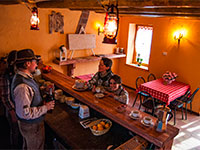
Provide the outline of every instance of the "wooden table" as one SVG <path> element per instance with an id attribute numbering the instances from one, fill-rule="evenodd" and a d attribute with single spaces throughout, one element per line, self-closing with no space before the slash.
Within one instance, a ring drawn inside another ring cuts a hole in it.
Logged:
<path id="1" fill-rule="evenodd" d="M 72 89 L 72 85 L 73 86 L 75 81 L 71 78 L 54 70 L 51 71 L 53 72 L 46 74 L 42 74 L 43 78 L 50 81 L 54 82 L 56 86 L 62 89 L 67 93 L 74 97 L 91 108 L 101 113 L 113 121 L 133 132 L 138 135 L 142 137 L 148 141 L 154 144 L 159 148 L 157 149 L 171 149 L 174 137 L 178 134 L 179 130 L 179 129 L 173 126 L 168 124 L 167 126 L 167 130 L 164 132 L 160 133 L 155 130 L 155 126 L 151 127 L 147 127 L 142 124 L 140 119 L 138 120 L 134 120 L 129 117 L 130 112 L 135 108 L 128 107 L 126 108 L 126 112 L 122 113 L 120 113 L 116 112 L 115 108 L 120 105 L 120 103 L 112 98 L 108 97 L 102 98 L 104 99 L 99 99 L 95 98 L 92 92 L 90 91 L 79 92 Z M 152 117 L 153 119 L 153 123 L 155 124 L 157 120 L 157 118 Z M 142 116 L 148 116 L 148 114 L 141 112 Z"/>
<path id="2" fill-rule="evenodd" d="M 188 89 L 190 89 L 190 86 L 187 84 L 181 82 L 175 81 L 174 81 L 170 84 L 163 84 L 163 78 L 159 79 L 148 82 L 141 84 L 139 88 L 138 87 L 138 91 L 144 91 L 148 92 L 151 96 L 163 102 L 167 105 L 169 105 L 171 101 L 172 101 L 181 96 L 185 94 Z"/>

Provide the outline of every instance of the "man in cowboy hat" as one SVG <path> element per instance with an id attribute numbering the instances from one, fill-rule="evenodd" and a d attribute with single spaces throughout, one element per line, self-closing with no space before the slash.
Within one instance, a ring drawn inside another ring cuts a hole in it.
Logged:
<path id="1" fill-rule="evenodd" d="M 23 137 L 23 149 L 43 149 L 44 147 L 44 124 L 43 120 L 44 118 L 44 114 L 46 114 L 48 110 L 54 109 L 55 103 L 54 101 L 48 102 L 49 103 L 44 103 L 40 94 L 39 88 L 37 84 L 34 80 L 32 74 L 36 72 L 35 71 L 37 66 L 37 62 L 38 58 L 31 49 L 22 49 L 24 50 L 17 51 L 15 57 L 15 64 L 18 72 L 17 72 L 13 78 L 12 84 L 11 87 L 12 96 L 15 104 L 15 108 L 18 119 L 19 128 L 21 133 Z"/>

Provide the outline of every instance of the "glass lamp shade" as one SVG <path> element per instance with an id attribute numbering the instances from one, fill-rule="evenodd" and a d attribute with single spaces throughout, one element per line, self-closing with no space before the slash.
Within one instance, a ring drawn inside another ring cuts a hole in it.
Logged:
<path id="1" fill-rule="evenodd" d="M 104 29 L 104 33 L 105 37 L 110 38 L 108 39 L 112 39 L 116 36 L 117 32 L 117 20 L 118 20 L 116 16 L 111 15 L 107 15 L 109 16 L 105 19 L 106 21 L 105 22 Z"/>
<path id="2" fill-rule="evenodd" d="M 32 11 L 32 15 L 30 20 L 31 24 L 31 30 L 39 30 L 39 27 L 38 26 L 40 21 L 39 20 L 38 15 L 38 11 L 36 7 L 33 7 Z"/>

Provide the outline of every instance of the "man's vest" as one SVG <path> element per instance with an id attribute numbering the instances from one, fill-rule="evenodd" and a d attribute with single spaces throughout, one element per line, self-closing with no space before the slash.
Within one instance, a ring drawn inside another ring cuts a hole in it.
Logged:
<path id="1" fill-rule="evenodd" d="M 30 77 L 26 78 L 23 76 L 19 74 L 16 74 L 13 79 L 11 87 L 11 91 L 13 100 L 15 100 L 14 95 L 14 89 L 20 84 L 24 84 L 22 83 L 26 84 L 32 88 L 34 92 L 34 94 L 30 107 L 36 107 L 41 106 L 43 105 L 42 98 L 40 94 L 39 87 L 37 83 L 31 78 Z M 24 122 L 28 122 L 33 123 L 42 121 L 44 119 L 44 115 L 41 116 L 41 117 L 34 119 L 30 119 L 28 120 L 18 117 L 18 119 Z M 16 101 L 13 102 L 17 103 Z"/>

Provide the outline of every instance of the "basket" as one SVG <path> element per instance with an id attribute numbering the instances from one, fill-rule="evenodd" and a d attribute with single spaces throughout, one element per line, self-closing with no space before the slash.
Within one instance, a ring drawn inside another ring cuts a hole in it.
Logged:
<path id="1" fill-rule="evenodd" d="M 102 135 L 108 132 L 112 125 L 112 122 L 110 120 L 106 119 L 100 119 L 95 121 L 94 121 L 90 123 L 90 129 L 93 134 L 93 135 L 98 136 Z M 100 131 L 98 130 L 94 130 L 92 127 L 95 125 L 99 124 L 102 120 L 103 121 L 106 123 L 109 123 L 109 127 L 108 128 L 104 128 L 104 129 Z"/>

